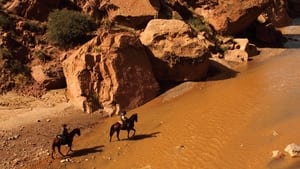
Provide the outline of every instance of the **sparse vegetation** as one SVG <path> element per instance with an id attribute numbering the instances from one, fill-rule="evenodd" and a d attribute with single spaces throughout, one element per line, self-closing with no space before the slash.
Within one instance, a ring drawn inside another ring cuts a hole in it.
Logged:
<path id="1" fill-rule="evenodd" d="M 0 47 L 0 61 L 2 61 L 4 59 L 8 58 L 10 54 L 10 53 L 6 48 Z"/>
<path id="2" fill-rule="evenodd" d="M 37 57 L 38 57 L 40 61 L 45 62 L 52 60 L 51 59 L 51 57 L 44 52 L 45 51 L 39 50 L 34 53 Z"/>
<path id="3" fill-rule="evenodd" d="M 4 30 L 9 30 L 13 28 L 14 28 L 14 23 L 12 19 L 11 19 L 9 15 L 1 11 L 0 12 L 0 31 L 1 29 Z"/>
<path id="4" fill-rule="evenodd" d="M 189 19 L 188 18 L 187 22 L 191 27 L 193 29 L 198 32 L 203 32 L 203 31 L 209 34 L 212 34 L 213 30 L 212 29 L 209 25 L 209 24 L 206 23 L 203 18 L 199 17 L 193 17 Z"/>
<path id="5" fill-rule="evenodd" d="M 30 81 L 29 77 L 25 74 L 21 73 L 16 74 L 13 78 L 14 84 L 15 87 L 19 88 L 23 87 Z"/>
<path id="6" fill-rule="evenodd" d="M 0 85 L 1 83 L 0 90 L 0 94 L 6 91 L 8 91 L 16 87 L 21 87 L 28 83 L 30 78 L 29 77 L 30 69 L 24 65 L 18 60 L 13 58 L 13 56 L 9 50 L 1 47 L 0 50 L 0 70 L 2 73 L 0 77 Z"/>
<path id="7" fill-rule="evenodd" d="M 24 29 L 28 30 L 32 32 L 40 32 L 40 31 L 44 32 L 45 28 L 39 23 L 35 21 L 27 20 L 29 21 L 25 21 L 24 25 Z"/>
<path id="8" fill-rule="evenodd" d="M 64 46 L 70 46 L 83 42 L 87 39 L 89 33 L 96 29 L 96 23 L 92 19 L 85 15 L 79 12 L 65 9 L 61 10 L 56 10 L 49 15 L 47 26 L 48 30 L 47 31 L 47 36 L 50 41 L 59 45 Z"/>

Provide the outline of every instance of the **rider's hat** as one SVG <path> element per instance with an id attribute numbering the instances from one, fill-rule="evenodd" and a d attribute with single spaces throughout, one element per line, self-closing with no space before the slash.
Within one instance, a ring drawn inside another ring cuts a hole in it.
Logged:
<path id="1" fill-rule="evenodd" d="M 62 124 L 62 127 L 67 127 L 67 124 Z"/>
<path id="2" fill-rule="evenodd" d="M 126 115 L 126 111 L 122 111 L 121 114 L 122 115 Z"/>

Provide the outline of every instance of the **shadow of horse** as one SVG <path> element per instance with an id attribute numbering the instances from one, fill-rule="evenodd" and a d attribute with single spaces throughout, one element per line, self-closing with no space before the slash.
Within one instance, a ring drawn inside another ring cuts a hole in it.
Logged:
<path id="1" fill-rule="evenodd" d="M 73 153 L 69 155 L 72 157 L 77 157 L 86 155 L 99 152 L 102 152 L 103 150 L 99 148 L 101 148 L 105 146 L 103 145 L 99 146 L 96 146 L 88 148 L 81 149 L 73 151 Z"/>
<path id="2" fill-rule="evenodd" d="M 146 134 L 142 134 L 136 135 L 130 138 L 130 140 L 140 140 L 148 138 L 157 137 L 156 135 L 160 133 L 161 132 L 153 132 L 155 133 Z"/>

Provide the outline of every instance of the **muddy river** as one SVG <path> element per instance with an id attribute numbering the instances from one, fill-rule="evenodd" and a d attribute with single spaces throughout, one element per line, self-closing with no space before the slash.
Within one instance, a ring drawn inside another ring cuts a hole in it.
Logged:
<path id="1" fill-rule="evenodd" d="M 55 162 L 48 168 L 94 168 L 117 169 L 300 169 L 300 158 L 292 158 L 288 155 L 281 159 L 272 159 L 272 150 L 278 150 L 284 153 L 284 148 L 291 143 L 300 144 L 300 57 L 299 42 L 293 41 L 288 44 L 289 49 L 263 49 L 260 55 L 247 64 L 240 67 L 240 71 L 234 77 L 204 82 L 187 83 L 177 87 L 160 96 L 156 99 L 128 113 L 128 115 L 138 111 L 139 120 L 136 126 L 137 131 L 136 136 L 133 140 L 126 140 L 126 132 L 122 132 L 120 136 L 122 140 L 118 142 L 114 136 L 112 143 L 108 139 L 108 130 L 111 124 L 120 118 L 113 117 L 100 125 L 84 136 L 76 139 L 75 150 L 87 152 L 73 157 L 73 161 L 85 161 L 71 163 L 67 165 Z M 299 38 L 300 32 L 299 27 L 288 27 L 285 33 L 293 31 L 289 36 L 295 39 Z M 95 147 L 102 148 L 96 152 Z"/>
<path id="2" fill-rule="evenodd" d="M 293 169 L 300 168 L 300 158 L 292 158 L 287 155 L 283 159 L 277 160 L 272 159 L 272 150 L 278 150 L 284 153 L 284 148 L 291 143 L 295 143 L 300 145 L 300 58 L 299 41 L 287 43 L 289 49 L 285 49 L 275 54 L 270 54 L 270 51 L 262 52 L 259 59 L 255 59 L 242 68 L 240 72 L 233 78 L 205 82 L 205 85 L 200 83 L 194 84 L 191 90 L 171 101 L 163 101 L 168 99 L 162 96 L 160 102 L 164 102 L 164 104 L 151 105 L 141 109 L 155 114 L 158 118 L 169 120 L 158 122 L 157 131 L 160 132 L 159 136 L 150 143 L 151 148 L 146 148 L 143 150 L 151 152 L 138 155 L 134 157 L 145 164 L 149 163 L 154 168 L 164 168 L 181 169 L 185 168 L 194 169 L 277 169 Z M 291 37 L 298 38 L 297 34 L 292 34 Z M 292 27 L 294 31 L 300 28 Z M 272 55 L 272 57 L 267 57 L 267 55 Z"/>

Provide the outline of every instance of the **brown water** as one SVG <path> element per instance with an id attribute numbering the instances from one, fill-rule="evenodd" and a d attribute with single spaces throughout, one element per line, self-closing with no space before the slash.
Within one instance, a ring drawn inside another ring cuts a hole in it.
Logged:
<path id="1" fill-rule="evenodd" d="M 138 139 L 133 141 L 114 142 L 105 144 L 102 156 L 110 156 L 113 160 L 109 161 L 101 159 L 94 163 L 107 169 L 119 168 L 124 169 L 295 169 L 300 168 L 300 158 L 292 158 L 287 155 L 283 160 L 272 160 L 272 150 L 284 151 L 285 146 L 293 142 L 300 145 L 300 69 L 300 54 L 298 49 L 289 49 L 277 55 L 267 58 L 263 55 L 274 55 L 269 53 L 262 53 L 261 59 L 256 59 L 248 64 L 236 77 L 223 80 L 188 84 L 189 87 L 180 87 L 161 96 L 156 100 L 133 111 L 139 113 L 139 121 L 136 126 Z M 121 138 L 126 138 L 126 133 L 121 133 Z M 274 136 L 273 131 L 280 135 Z"/>
<path id="2" fill-rule="evenodd" d="M 271 152 L 276 149 L 283 150 L 286 145 L 293 142 L 300 144 L 300 132 L 297 132 L 300 126 L 299 110 L 300 98 L 300 61 L 299 50 L 290 50 L 278 56 L 274 57 L 265 62 L 256 65 L 252 64 L 247 71 L 240 74 L 236 78 L 214 82 L 206 88 L 200 90 L 194 89 L 170 104 L 162 105 L 166 109 L 173 111 L 171 116 L 178 118 L 165 125 L 166 130 L 165 132 L 178 134 L 167 135 L 157 139 L 163 139 L 166 144 L 164 147 L 170 147 L 171 149 L 167 151 L 162 151 L 164 159 L 156 167 L 161 168 L 167 160 L 171 162 L 164 166 L 170 168 L 226 168 L 230 169 L 253 168 L 276 168 L 285 167 L 291 163 L 300 162 L 298 160 L 275 162 L 271 162 Z M 182 144 L 184 147 L 180 152 L 175 147 Z M 273 136 L 273 130 L 280 134 L 278 136 Z M 159 145 L 155 151 L 161 151 Z M 182 125 L 181 129 L 178 125 Z"/>
<path id="3" fill-rule="evenodd" d="M 273 49 L 263 50 L 261 55 L 241 68 L 241 72 L 234 78 L 213 81 L 183 84 L 170 91 L 147 104 L 129 112 L 129 115 L 137 111 L 140 119 L 136 125 L 137 132 L 134 140 L 126 140 L 126 132 L 121 132 L 120 138 L 125 140 L 117 142 L 115 136 L 112 143 L 108 141 L 108 129 L 113 122 L 117 121 L 118 117 L 111 118 L 94 129 L 89 133 L 76 140 L 75 149 L 90 152 L 72 159 L 77 162 L 68 165 L 53 163 L 54 167 L 50 168 L 90 168 L 121 169 L 300 169 L 300 158 L 292 158 L 287 155 L 283 159 L 277 160 L 272 159 L 272 150 L 279 150 L 284 152 L 284 148 L 291 143 L 300 144 L 300 49 L 295 48 L 285 50 Z M 96 147 L 101 147 L 101 151 L 91 151 Z"/>

